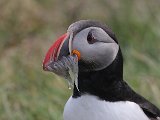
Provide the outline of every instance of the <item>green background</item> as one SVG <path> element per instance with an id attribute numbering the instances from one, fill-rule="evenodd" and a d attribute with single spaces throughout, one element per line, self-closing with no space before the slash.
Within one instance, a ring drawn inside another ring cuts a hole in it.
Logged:
<path id="1" fill-rule="evenodd" d="M 115 33 L 120 43 L 124 57 L 124 78 L 131 87 L 136 91 L 151 101 L 151 102 L 160 107 L 160 6 L 160 0 L 86 0 L 76 1 L 72 0 L 68 1 L 60 0 L 0 0 L 0 120 L 61 120 L 62 118 L 63 108 L 67 100 L 72 93 L 72 91 L 68 89 L 67 82 L 54 74 L 42 71 L 42 62 L 46 52 L 56 38 L 65 33 L 69 25 L 74 22 L 81 19 L 93 19 L 101 21 L 109 26 Z"/>

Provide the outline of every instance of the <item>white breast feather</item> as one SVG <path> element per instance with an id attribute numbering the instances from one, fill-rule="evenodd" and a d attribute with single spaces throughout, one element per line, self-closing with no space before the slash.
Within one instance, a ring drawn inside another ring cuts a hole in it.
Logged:
<path id="1" fill-rule="evenodd" d="M 100 100 L 97 97 L 89 95 L 84 95 L 78 98 L 74 98 L 70 97 L 65 106 L 64 111 L 64 115 L 63 113 L 64 120 L 149 120 L 149 118 L 147 117 L 139 106 L 139 105 L 133 102 L 126 101 L 114 102 L 108 102 Z"/>

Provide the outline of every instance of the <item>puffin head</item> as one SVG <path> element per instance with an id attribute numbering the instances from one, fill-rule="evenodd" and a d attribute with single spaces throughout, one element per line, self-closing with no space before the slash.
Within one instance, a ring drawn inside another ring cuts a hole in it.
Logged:
<path id="1" fill-rule="evenodd" d="M 68 70 L 67 67 L 69 65 L 63 65 L 65 64 L 63 58 L 69 56 L 76 56 L 74 60 L 70 59 L 69 60 L 65 59 L 66 62 L 66 60 L 70 62 L 71 65 L 73 61 L 76 61 L 78 62 L 78 84 L 86 84 L 88 83 L 83 83 L 84 79 L 90 79 L 93 77 L 94 79 L 98 79 L 98 76 L 101 77 L 107 81 L 107 79 L 110 79 L 109 76 L 116 77 L 122 77 L 123 65 L 122 55 L 121 52 L 120 47 L 116 38 L 114 34 L 111 29 L 110 29 L 105 25 L 97 21 L 91 20 L 81 20 L 79 21 L 74 23 L 70 25 L 66 33 L 63 35 L 57 40 L 55 42 L 49 49 L 43 62 L 43 69 L 47 71 L 51 71 L 59 75 L 64 76 L 66 76 L 61 72 L 65 69 Z M 55 67 L 60 69 L 56 70 L 54 69 L 54 65 L 58 62 Z"/>

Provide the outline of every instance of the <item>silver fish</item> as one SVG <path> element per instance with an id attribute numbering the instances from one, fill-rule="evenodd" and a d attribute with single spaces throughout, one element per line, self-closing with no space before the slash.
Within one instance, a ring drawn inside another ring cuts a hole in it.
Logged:
<path id="1" fill-rule="evenodd" d="M 69 88 L 70 90 L 72 86 L 73 89 L 74 83 L 75 83 L 77 89 L 79 90 L 78 87 L 78 59 L 77 55 L 69 55 L 66 57 L 61 57 L 63 58 L 57 61 L 55 61 L 51 60 L 49 64 L 47 66 L 48 70 L 55 73 L 56 74 L 64 78 L 68 81 Z"/>

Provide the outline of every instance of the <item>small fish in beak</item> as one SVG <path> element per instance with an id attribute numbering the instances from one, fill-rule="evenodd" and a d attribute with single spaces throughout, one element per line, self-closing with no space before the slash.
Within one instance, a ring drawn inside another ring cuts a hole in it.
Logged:
<path id="1" fill-rule="evenodd" d="M 69 87 L 70 88 L 74 86 L 74 82 L 78 90 L 78 59 L 77 55 L 68 55 L 67 57 L 63 56 L 62 59 L 55 62 L 52 62 L 48 64 L 47 69 L 52 72 L 53 72 L 58 75 L 64 78 L 68 81 Z"/>

